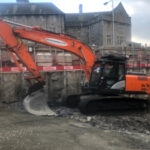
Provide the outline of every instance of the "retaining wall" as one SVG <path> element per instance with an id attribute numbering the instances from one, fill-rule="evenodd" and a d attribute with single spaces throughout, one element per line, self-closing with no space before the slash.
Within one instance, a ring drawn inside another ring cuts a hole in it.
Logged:
<path id="1" fill-rule="evenodd" d="M 82 80 L 83 74 L 81 70 L 77 70 L 79 71 L 68 71 L 48 72 L 42 72 L 42 76 L 43 76 L 46 82 L 46 84 L 44 88 L 46 94 L 48 94 L 49 99 L 57 102 L 61 102 L 67 95 L 72 94 L 76 94 L 81 92 L 80 84 Z M 8 103 L 14 102 L 17 101 L 22 101 L 25 96 L 27 90 L 29 86 L 29 84 L 24 80 L 23 75 L 23 74 L 19 72 L 17 73 L 1 73 L 0 76 L 0 101 L 2 101 Z"/>

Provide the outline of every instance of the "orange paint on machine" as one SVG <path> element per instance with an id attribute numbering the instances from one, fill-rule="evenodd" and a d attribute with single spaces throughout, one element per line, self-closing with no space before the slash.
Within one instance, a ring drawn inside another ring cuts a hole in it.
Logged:
<path id="1" fill-rule="evenodd" d="M 130 92 L 134 91 L 135 92 L 143 92 L 149 94 L 150 94 L 150 77 L 148 76 L 134 75 L 126 75 L 126 86 L 125 90 Z"/>

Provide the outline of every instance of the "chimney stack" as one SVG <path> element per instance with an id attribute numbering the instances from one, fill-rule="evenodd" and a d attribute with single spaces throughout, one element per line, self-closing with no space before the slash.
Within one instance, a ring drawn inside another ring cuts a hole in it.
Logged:
<path id="1" fill-rule="evenodd" d="M 16 0 L 17 3 L 29 3 L 29 0 Z"/>
<path id="2" fill-rule="evenodd" d="M 81 3 L 79 6 L 79 13 L 83 13 L 83 5 Z"/>

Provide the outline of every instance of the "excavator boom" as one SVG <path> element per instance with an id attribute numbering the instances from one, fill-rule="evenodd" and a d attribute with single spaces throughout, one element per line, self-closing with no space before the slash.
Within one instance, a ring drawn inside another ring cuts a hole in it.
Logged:
<path id="1" fill-rule="evenodd" d="M 22 72 L 22 67 L 21 67 L 14 54 L 14 53 L 18 56 L 21 61 L 28 69 L 28 71 L 32 73 L 32 76 L 26 77 L 26 79 L 30 82 L 32 86 L 30 87 L 28 91 L 28 95 L 25 99 L 25 105 L 29 107 L 25 108 L 30 112 L 34 114 L 37 114 L 37 110 L 36 112 L 31 110 L 30 103 L 29 105 L 31 99 L 36 99 L 28 96 L 37 91 L 44 86 L 45 83 L 44 80 L 40 74 L 38 69 L 36 65 L 28 51 L 26 47 L 22 41 L 22 39 L 25 39 L 44 44 L 50 46 L 62 49 L 68 52 L 70 52 L 78 56 L 82 60 L 82 64 L 81 66 L 88 80 L 90 80 L 90 72 L 91 74 L 93 63 L 94 65 L 95 58 L 94 54 L 93 54 L 91 49 L 82 43 L 77 40 L 70 37 L 66 35 L 53 33 L 42 29 L 39 27 L 34 27 L 26 26 L 19 24 L 11 22 L 12 21 L 4 20 L 0 19 L 0 35 L 6 48 L 16 64 Z M 33 84 L 33 79 L 37 81 L 38 82 Z M 14 27 L 10 26 L 9 24 L 13 24 L 16 26 Z M 45 112 L 47 113 L 39 113 L 42 114 L 48 114 L 46 110 Z M 43 106 L 45 107 L 43 108 L 47 110 L 47 107 Z"/>
<path id="2" fill-rule="evenodd" d="M 34 28 L 20 27 L 18 28 L 14 28 L 13 31 L 15 34 L 21 38 L 44 44 L 49 46 L 56 47 L 61 49 L 72 53 L 76 55 L 81 58 L 82 62 L 82 69 L 83 69 L 88 80 L 90 79 L 90 74 L 92 69 L 93 63 L 94 65 L 95 58 L 94 54 L 93 54 L 91 49 L 82 43 L 77 40 L 70 37 L 66 35 L 53 33 L 42 29 L 40 28 Z"/>
<path id="3" fill-rule="evenodd" d="M 1 30 L 0 31 L 0 35 L 3 40 L 4 43 L 9 51 L 12 51 L 16 53 L 16 54 L 27 67 L 30 72 L 32 72 L 33 76 L 40 82 L 44 80 L 40 78 L 40 75 L 37 69 L 37 67 L 31 57 L 21 39 L 25 39 L 29 40 L 46 45 L 54 47 L 59 48 L 72 53 L 76 55 L 81 58 L 82 62 L 82 69 L 83 69 L 88 80 L 90 79 L 90 75 L 95 59 L 95 55 L 93 54 L 91 49 L 79 41 L 66 35 L 62 34 L 58 34 L 54 33 L 44 30 L 39 27 L 35 27 L 25 26 L 20 24 L 19 25 L 19 27 L 13 27 L 7 24 L 10 23 L 15 25 L 19 24 L 11 22 L 9 21 L 3 21 L 1 18 L 0 22 L 0 26 Z M 18 48 L 20 49 L 18 52 Z"/>
<path id="4" fill-rule="evenodd" d="M 33 76 L 26 79 L 35 79 L 39 82 L 43 82 L 44 80 L 41 76 L 31 56 L 28 52 L 27 48 L 26 47 L 19 36 L 16 36 L 13 31 L 13 28 L 9 25 L 3 21 L 0 21 L 0 35 L 2 39 L 4 44 L 11 55 L 14 60 L 15 58 L 15 61 L 17 65 L 18 67 L 19 65 L 20 70 L 22 70 L 21 65 L 20 67 L 18 62 L 17 64 L 17 60 L 16 60 L 14 55 L 12 54 L 14 53 L 19 57 L 22 63 L 24 63 L 24 64 L 33 75 Z"/>

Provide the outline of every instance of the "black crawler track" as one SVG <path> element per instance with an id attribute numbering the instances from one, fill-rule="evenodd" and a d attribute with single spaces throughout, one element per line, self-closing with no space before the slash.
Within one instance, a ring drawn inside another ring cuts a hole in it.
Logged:
<path id="1" fill-rule="evenodd" d="M 83 97 L 78 95 L 76 95 L 68 97 L 67 102 L 67 106 L 72 107 L 78 107 L 82 113 L 86 114 L 99 113 L 97 112 L 109 111 L 126 110 L 133 110 L 146 109 L 148 106 L 148 101 L 146 100 L 134 98 L 127 97 L 121 96 L 99 96 L 95 95 L 93 96 L 91 95 Z"/>

